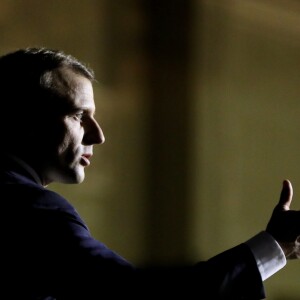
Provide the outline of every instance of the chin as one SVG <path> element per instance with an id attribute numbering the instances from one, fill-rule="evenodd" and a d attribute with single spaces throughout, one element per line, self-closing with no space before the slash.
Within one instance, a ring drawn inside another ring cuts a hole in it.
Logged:
<path id="1" fill-rule="evenodd" d="M 76 173 L 74 177 L 69 178 L 69 183 L 78 184 L 83 182 L 85 178 L 85 174 L 83 173 L 84 174 L 80 173 Z"/>
<path id="2" fill-rule="evenodd" d="M 84 181 L 85 177 L 85 175 L 84 170 L 80 170 L 80 172 L 77 172 L 76 175 L 75 183 L 82 183 Z"/>
<path id="3" fill-rule="evenodd" d="M 83 182 L 85 178 L 85 176 L 81 176 L 83 177 L 78 178 L 76 182 L 74 182 L 78 184 Z"/>

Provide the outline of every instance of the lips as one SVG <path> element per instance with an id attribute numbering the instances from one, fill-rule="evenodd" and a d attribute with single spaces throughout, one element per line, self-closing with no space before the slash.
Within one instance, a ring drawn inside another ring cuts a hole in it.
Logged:
<path id="1" fill-rule="evenodd" d="M 92 155 L 90 154 L 83 154 L 81 157 L 80 163 L 84 166 L 89 166 L 90 164 L 90 160 L 89 160 Z"/>

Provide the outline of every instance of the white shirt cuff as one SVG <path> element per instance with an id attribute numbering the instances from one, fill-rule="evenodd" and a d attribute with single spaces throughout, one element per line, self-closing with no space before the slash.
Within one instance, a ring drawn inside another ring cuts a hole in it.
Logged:
<path id="1" fill-rule="evenodd" d="M 247 241 L 245 243 L 249 246 L 253 253 L 257 263 L 258 268 L 261 274 L 263 282 L 265 280 L 281 269 L 286 265 L 286 259 L 283 251 L 277 242 L 270 234 L 265 231 L 262 231 Z"/>

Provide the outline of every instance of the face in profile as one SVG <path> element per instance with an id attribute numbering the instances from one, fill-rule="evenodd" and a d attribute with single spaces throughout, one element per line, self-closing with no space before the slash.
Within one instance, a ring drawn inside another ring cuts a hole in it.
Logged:
<path id="1" fill-rule="evenodd" d="M 51 87 L 53 96 L 51 101 L 47 102 L 48 109 L 45 112 L 56 112 L 46 117 L 44 121 L 44 133 L 41 145 L 44 158 L 39 165 L 39 173 L 45 186 L 51 182 L 74 183 L 79 183 L 83 181 L 85 176 L 85 168 L 90 165 L 90 159 L 93 154 L 93 144 L 100 144 L 104 142 L 104 136 L 102 131 L 94 116 L 95 112 L 95 107 L 92 84 L 89 79 L 65 67 L 61 67 L 53 71 L 51 75 L 52 81 Z"/>

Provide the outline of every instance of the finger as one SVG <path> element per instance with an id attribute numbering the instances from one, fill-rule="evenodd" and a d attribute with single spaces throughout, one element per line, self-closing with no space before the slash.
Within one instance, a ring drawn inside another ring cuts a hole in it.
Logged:
<path id="1" fill-rule="evenodd" d="M 288 180 L 286 178 L 283 182 L 283 184 L 279 202 L 277 208 L 278 209 L 285 211 L 289 210 L 292 201 L 293 193 L 293 188 L 291 182 Z"/>

